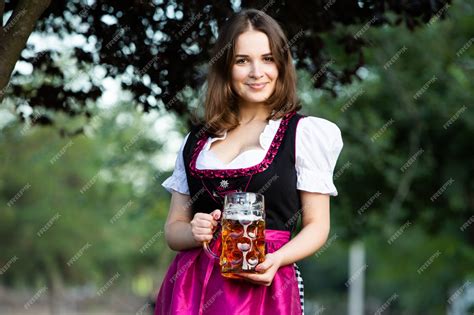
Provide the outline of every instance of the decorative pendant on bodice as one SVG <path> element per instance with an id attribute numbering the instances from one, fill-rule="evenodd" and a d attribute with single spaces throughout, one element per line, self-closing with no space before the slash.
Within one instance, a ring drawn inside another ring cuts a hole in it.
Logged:
<path id="1" fill-rule="evenodd" d="M 230 183 L 229 184 L 229 180 L 224 179 L 219 181 L 219 183 L 215 189 L 212 189 L 212 193 L 213 197 L 223 203 L 224 201 L 224 196 L 229 193 L 236 192 L 242 192 L 242 188 L 238 187 L 238 181 L 230 181 Z M 233 184 L 237 184 L 236 186 L 231 185 Z"/>

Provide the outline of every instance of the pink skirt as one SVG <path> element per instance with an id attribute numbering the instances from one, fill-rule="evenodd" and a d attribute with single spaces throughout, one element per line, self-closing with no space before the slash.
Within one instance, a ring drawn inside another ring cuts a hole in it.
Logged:
<path id="1" fill-rule="evenodd" d="M 301 298 L 302 284 L 298 281 L 299 275 L 296 265 L 287 265 L 280 268 L 277 272 L 270 286 L 257 285 L 243 280 L 226 278 L 221 275 L 218 260 L 210 259 L 201 248 L 178 252 L 165 276 L 156 301 L 155 315 L 175 315 L 179 314 L 200 315 L 228 314 L 249 315 L 302 315 L 302 302 Z M 272 253 L 280 248 L 290 240 L 290 231 L 266 230 L 265 237 L 268 253 Z M 220 249 L 221 238 L 219 236 L 216 241 L 211 243 L 211 247 L 216 254 Z"/>

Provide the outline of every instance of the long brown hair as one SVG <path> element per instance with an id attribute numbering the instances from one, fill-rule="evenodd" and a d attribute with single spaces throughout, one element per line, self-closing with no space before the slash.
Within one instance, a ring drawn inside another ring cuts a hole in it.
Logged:
<path id="1" fill-rule="evenodd" d="M 246 31 L 251 29 L 265 33 L 268 37 L 271 51 L 278 69 L 278 77 L 274 92 L 264 103 L 273 111 L 266 119 L 279 119 L 289 112 L 299 110 L 301 106 L 296 94 L 296 74 L 286 36 L 277 21 L 262 11 L 254 9 L 245 9 L 231 16 L 221 29 L 212 53 L 212 57 L 209 63 L 209 67 L 206 96 L 204 102 L 204 121 L 207 132 L 215 136 L 225 130 L 231 130 L 239 125 L 238 116 L 238 97 L 231 87 L 232 68 L 235 61 L 235 46 L 238 36 Z"/>

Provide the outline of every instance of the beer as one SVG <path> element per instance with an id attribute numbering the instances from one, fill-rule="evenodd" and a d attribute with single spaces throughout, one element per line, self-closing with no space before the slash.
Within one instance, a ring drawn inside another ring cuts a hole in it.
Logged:
<path id="1" fill-rule="evenodd" d="M 232 273 L 249 272 L 254 273 L 257 265 L 265 260 L 265 224 L 263 212 L 259 210 L 239 209 L 232 209 L 229 213 L 225 213 L 222 222 L 222 250 L 220 260 L 222 275 L 231 278 L 236 278 Z"/>
<path id="2" fill-rule="evenodd" d="M 221 235 L 222 246 L 220 255 L 215 254 L 210 248 L 208 242 L 203 242 L 203 248 L 208 257 L 219 262 L 222 275 L 229 278 L 240 278 L 234 273 L 257 273 L 256 266 L 265 260 L 265 214 L 264 197 L 262 194 L 249 192 L 233 192 L 225 195 L 224 201 L 224 205 L 220 223 L 222 228 Z"/>

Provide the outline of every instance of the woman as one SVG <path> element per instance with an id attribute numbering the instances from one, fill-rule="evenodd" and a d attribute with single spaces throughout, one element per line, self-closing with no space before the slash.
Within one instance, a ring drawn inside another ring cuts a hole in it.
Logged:
<path id="1" fill-rule="evenodd" d="M 191 130 L 186 137 L 178 155 L 174 172 L 162 185 L 172 193 L 170 209 L 165 228 L 165 237 L 170 248 L 179 252 L 168 270 L 157 298 L 155 314 L 303 314 L 303 284 L 295 262 L 313 254 L 325 243 L 329 232 L 329 196 L 338 195 L 332 181 L 332 173 L 343 144 L 338 127 L 329 121 L 315 117 L 305 117 L 296 112 L 301 108 L 296 95 L 296 76 L 286 37 L 277 22 L 262 11 L 244 10 L 230 18 L 219 34 L 209 71 L 207 93 L 205 103 L 205 121 Z M 209 241 L 215 252 L 220 250 L 219 237 L 213 238 L 213 231 L 220 217 L 224 195 L 233 191 L 259 192 L 265 196 L 267 254 L 265 261 L 257 266 L 258 274 L 240 274 L 241 279 L 229 279 L 221 276 L 218 264 L 208 258 L 202 248 L 202 243 Z M 302 216 L 302 229 L 294 238 L 289 240 L 300 215 Z"/>

